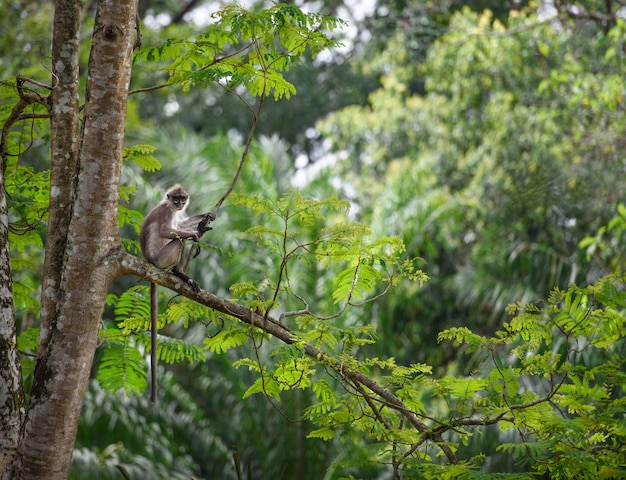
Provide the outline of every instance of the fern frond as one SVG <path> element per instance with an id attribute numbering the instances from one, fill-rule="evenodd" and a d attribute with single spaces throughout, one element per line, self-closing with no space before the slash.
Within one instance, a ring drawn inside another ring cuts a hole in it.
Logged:
<path id="1" fill-rule="evenodd" d="M 156 147 L 145 144 L 140 144 L 124 148 L 123 153 L 123 159 L 132 161 L 142 169 L 148 172 L 153 172 L 161 169 L 161 163 L 152 154 L 156 149 Z"/>
<path id="2" fill-rule="evenodd" d="M 372 266 L 366 263 L 359 262 L 356 268 L 352 267 L 346 269 L 340 272 L 336 277 L 334 283 L 334 289 L 332 297 L 335 304 L 344 301 L 358 300 L 364 298 L 367 294 L 371 292 L 381 277 L 380 272 Z"/>
<path id="3" fill-rule="evenodd" d="M 206 320 L 207 319 L 212 320 L 214 317 L 214 311 L 203 305 L 184 297 L 177 296 L 177 297 L 168 303 L 165 318 L 166 323 L 171 323 L 182 322 L 184 327 L 188 328 L 190 321 Z"/>
<path id="4" fill-rule="evenodd" d="M 324 427 L 314 430 L 307 434 L 306 438 L 317 438 L 325 441 L 334 438 L 336 435 L 335 431 L 329 427 Z"/>
<path id="5" fill-rule="evenodd" d="M 169 364 L 180 363 L 187 360 L 190 364 L 206 360 L 206 352 L 201 346 L 179 339 L 163 335 L 157 335 L 157 356 L 158 360 Z M 135 336 L 138 345 L 144 346 L 146 351 L 150 352 L 151 346 L 151 336 L 146 333 L 140 333 Z"/>
<path id="6" fill-rule="evenodd" d="M 280 401 L 280 392 L 281 390 L 280 385 L 274 378 L 270 377 L 261 377 L 256 380 L 253 385 L 250 386 L 243 395 L 241 399 L 245 399 L 254 394 L 258 393 L 262 393 L 269 396 L 273 397 L 276 401 Z"/>
<path id="7" fill-rule="evenodd" d="M 150 313 L 150 298 L 149 287 L 145 285 L 137 285 L 124 292 L 116 301 L 114 312 L 116 322 L 121 322 L 130 317 L 149 317 Z"/>
<path id="8" fill-rule="evenodd" d="M 249 338 L 250 332 L 250 328 L 235 328 L 228 330 L 223 330 L 211 337 L 204 340 L 204 344 L 207 349 L 214 353 L 219 354 L 223 353 L 232 348 L 240 346 L 247 342 Z"/>
<path id="9" fill-rule="evenodd" d="M 146 378 L 146 363 L 136 347 L 129 345 L 128 341 L 116 342 L 108 344 L 100 361 L 96 377 L 104 389 L 110 391 L 115 392 L 123 389 L 128 396 L 132 393 L 138 394 L 144 391 L 147 385 Z"/>
<path id="10" fill-rule="evenodd" d="M 150 329 L 151 322 L 150 317 L 151 308 L 149 287 L 145 285 L 137 285 L 124 292 L 117 300 L 115 304 L 114 313 L 115 320 L 119 327 L 129 332 L 135 332 Z"/>

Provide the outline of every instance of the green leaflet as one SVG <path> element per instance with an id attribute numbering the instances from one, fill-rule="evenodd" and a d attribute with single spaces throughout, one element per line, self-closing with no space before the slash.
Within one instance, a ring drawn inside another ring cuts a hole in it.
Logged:
<path id="1" fill-rule="evenodd" d="M 205 350 L 199 346 L 182 340 L 167 336 L 161 335 L 157 335 L 157 356 L 158 360 L 170 364 L 179 363 L 186 361 L 193 363 L 205 360 L 206 356 Z M 151 339 L 148 334 L 140 334 L 135 336 L 137 343 L 145 347 L 146 351 L 150 351 Z"/>
<path id="2" fill-rule="evenodd" d="M 218 333 L 204 340 L 204 344 L 207 349 L 212 352 L 218 354 L 224 353 L 228 350 L 242 345 L 248 341 L 250 333 L 250 329 L 247 327 L 240 327 L 242 328 L 237 328 L 219 331 Z"/>
<path id="3" fill-rule="evenodd" d="M 272 378 L 260 377 L 249 387 L 243 395 L 241 399 L 245 399 L 251 395 L 258 393 L 262 393 L 273 398 L 274 400 L 279 401 L 280 399 L 280 388 L 278 382 Z"/>
<path id="4" fill-rule="evenodd" d="M 127 395 L 133 394 L 138 394 L 144 391 L 147 385 L 146 378 L 147 374 L 145 361 L 137 349 L 129 344 L 126 338 L 120 342 L 114 341 L 108 344 L 100 361 L 96 377 L 104 389 L 115 392 L 123 389 Z"/>
<path id="5" fill-rule="evenodd" d="M 128 332 L 146 330 L 150 330 L 150 300 L 149 287 L 145 285 L 139 285 L 129 289 L 120 296 L 115 302 L 115 320 L 121 328 Z"/>
<path id="6" fill-rule="evenodd" d="M 380 272 L 370 265 L 362 263 L 359 263 L 355 268 L 348 268 L 339 273 L 335 279 L 335 289 L 332 296 L 333 300 L 336 304 L 343 301 L 361 300 L 369 293 L 373 290 L 381 276 Z"/>
<path id="7" fill-rule="evenodd" d="M 156 147 L 145 144 L 140 144 L 124 148 L 123 153 L 123 159 L 132 161 L 145 171 L 152 172 L 161 169 L 161 163 L 151 154 L 156 151 Z"/>

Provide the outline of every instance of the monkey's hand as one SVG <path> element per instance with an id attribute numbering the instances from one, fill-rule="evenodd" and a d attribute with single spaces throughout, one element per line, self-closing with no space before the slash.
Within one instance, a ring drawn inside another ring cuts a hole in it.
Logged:
<path id="1" fill-rule="evenodd" d="M 197 228 L 198 233 L 202 235 L 203 234 L 213 229 L 213 227 L 207 226 L 201 223 L 200 223 Z"/>
<path id="2" fill-rule="evenodd" d="M 208 226 L 209 223 L 215 220 L 216 216 L 214 212 L 207 212 L 197 226 L 197 230 L 200 234 L 201 235 L 212 229 L 213 228 Z"/>

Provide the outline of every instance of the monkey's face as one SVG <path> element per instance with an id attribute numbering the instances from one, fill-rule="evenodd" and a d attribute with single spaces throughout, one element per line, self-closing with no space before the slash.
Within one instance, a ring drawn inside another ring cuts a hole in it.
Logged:
<path id="1" fill-rule="evenodd" d="M 185 196 L 179 195 L 176 195 L 169 197 L 172 203 L 177 210 L 183 210 L 185 207 L 187 201 L 187 197 Z"/>

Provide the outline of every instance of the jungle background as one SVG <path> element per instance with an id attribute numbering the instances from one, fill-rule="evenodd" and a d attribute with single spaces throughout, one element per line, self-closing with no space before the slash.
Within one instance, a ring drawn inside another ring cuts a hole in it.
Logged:
<path id="1" fill-rule="evenodd" d="M 423 285 L 404 282 L 376 303 L 351 311 L 339 320 L 347 325 L 377 325 L 377 342 L 365 348 L 371 357 L 394 358 L 399 364 L 430 364 L 438 375 L 466 375 L 481 369 L 482 357 L 465 352 L 456 342 L 438 342 L 439 331 L 462 326 L 489 336 L 509 320 L 508 303 L 541 301 L 556 287 L 585 286 L 623 268 L 625 138 L 624 79 L 624 7 L 620 1 L 370 1 L 301 0 L 298 7 L 343 18 L 348 25 L 336 34 L 344 45 L 286 73 L 298 92 L 288 100 L 265 101 L 248 162 L 236 190 L 276 200 L 294 188 L 310 198 L 348 198 L 351 218 L 369 225 L 375 234 L 399 236 L 430 279 Z M 311 391 L 294 389 L 275 401 L 263 394 L 244 396 L 257 377 L 234 363 L 244 357 L 270 355 L 271 351 L 247 344 L 221 353 L 208 352 L 206 361 L 161 366 L 158 407 L 150 406 L 147 393 L 108 392 L 94 376 L 86 395 L 70 478 L 115 479 L 125 472 L 133 478 L 296 478 L 392 478 L 387 466 L 374 463 L 358 436 L 328 439 L 307 438 L 314 427 L 301 418 L 314 399 Z M 216 90 L 157 89 L 130 96 L 126 144 L 150 144 L 163 168 L 150 173 L 126 163 L 121 183 L 137 190 L 119 203 L 130 211 L 147 212 L 173 183 L 181 183 L 191 194 L 190 213 L 208 210 L 229 186 L 251 125 L 250 115 L 236 97 Z M 243 232 L 267 220 L 226 202 L 206 239 L 206 248 L 190 267 L 204 289 L 229 299 L 230 286 L 244 280 L 262 283 L 275 266 L 258 243 Z M 0 77 L 5 80 L 17 74 L 37 79 L 45 70 L 53 5 L 49 2 L 7 1 L 0 6 Z M 139 1 L 143 46 L 156 45 L 168 38 L 186 38 L 202 32 L 218 2 Z M 36 326 L 41 245 L 15 249 L 15 288 L 27 293 L 18 307 L 18 331 Z M 323 304 L 332 305 L 332 282 L 323 268 L 290 279 Z M 530 467 L 510 452 L 491 453 L 481 469 L 486 473 L 526 472 Z M 471 437 L 469 449 L 476 455 L 510 439 L 510 434 L 489 426 L 484 435 Z M 131 91 L 163 82 L 163 72 L 139 62 L 133 71 Z M 167 334 L 200 345 L 208 327 L 201 323 L 168 325 Z M 46 170 L 47 142 L 44 134 L 23 156 L 35 170 Z M 129 250 L 136 249 L 138 218 L 123 227 Z M 136 278 L 117 280 L 111 301 L 138 283 Z M 103 324 L 116 322 L 114 306 L 106 310 Z M 622 331 L 613 353 L 626 354 Z M 248 2 L 246 9 L 263 8 L 263 2 Z M 87 14 L 84 23 L 86 41 L 91 21 Z"/>

